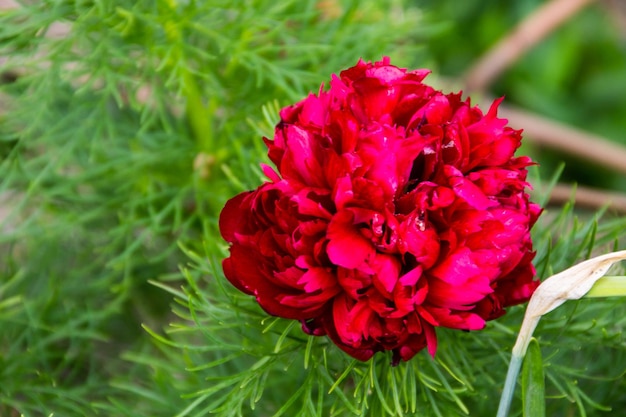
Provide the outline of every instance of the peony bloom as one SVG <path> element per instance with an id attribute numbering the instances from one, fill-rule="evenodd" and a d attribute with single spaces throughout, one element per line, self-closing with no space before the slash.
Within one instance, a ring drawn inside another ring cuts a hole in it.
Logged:
<path id="1" fill-rule="evenodd" d="M 331 77 L 330 87 L 282 110 L 273 140 L 265 138 L 270 158 L 278 170 L 263 166 L 269 181 L 228 201 L 220 215 L 220 231 L 230 245 L 230 256 L 222 262 L 226 278 L 238 289 L 253 296 L 268 314 L 301 321 L 303 331 L 312 335 L 327 335 L 338 347 L 359 360 L 367 360 L 377 351 L 392 350 L 394 363 L 411 358 L 425 346 L 433 356 L 437 348 L 436 326 L 475 331 L 504 313 L 506 307 L 527 301 L 537 286 L 530 230 L 541 210 L 527 196 L 526 167 L 533 163 L 528 157 L 513 157 L 521 139 L 521 131 L 510 128 L 496 114 L 500 100 L 496 100 L 485 115 L 458 94 L 444 94 L 422 83 L 428 70 L 407 71 L 390 64 L 388 57 L 376 63 L 359 62 L 355 66 Z"/>

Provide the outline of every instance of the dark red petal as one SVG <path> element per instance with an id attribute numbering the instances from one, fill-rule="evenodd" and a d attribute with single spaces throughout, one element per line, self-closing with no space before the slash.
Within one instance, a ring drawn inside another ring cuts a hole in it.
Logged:
<path id="1" fill-rule="evenodd" d="M 437 339 L 434 327 L 424 322 L 423 326 L 427 344 L 428 352 L 433 358 L 436 354 L 437 346 Z"/>
<path id="2" fill-rule="evenodd" d="M 243 207 L 245 199 L 254 192 L 243 192 L 229 200 L 225 205 L 220 214 L 219 221 L 219 226 L 221 235 L 227 242 L 232 243 L 236 241 L 235 233 L 240 232 L 242 228 L 242 225 L 246 220 L 249 213 L 245 213 Z"/>
<path id="3" fill-rule="evenodd" d="M 230 257 L 223 260 L 222 265 L 224 272 L 225 276 L 231 283 L 234 286 L 239 290 L 247 294 L 254 294 L 254 289 L 250 285 L 248 281 L 245 273 L 240 273 L 239 270 L 246 268 L 237 267 L 238 260 L 234 260 Z"/>

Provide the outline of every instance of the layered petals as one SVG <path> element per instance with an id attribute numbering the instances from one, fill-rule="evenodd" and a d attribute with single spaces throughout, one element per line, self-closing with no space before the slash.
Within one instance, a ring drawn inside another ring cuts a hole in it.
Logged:
<path id="1" fill-rule="evenodd" d="M 263 166 L 268 182 L 227 202 L 218 221 L 223 238 L 230 244 L 230 255 L 222 262 L 225 275 L 235 288 L 254 297 L 268 314 L 300 321 L 306 334 L 329 337 L 341 350 L 362 361 L 381 351 L 392 351 L 392 362 L 406 361 L 425 348 L 433 356 L 437 348 L 436 327 L 480 331 L 488 321 L 503 315 L 506 307 L 527 301 L 538 284 L 532 262 L 534 256 L 530 231 L 541 211 L 528 197 L 527 167 L 534 163 L 526 156 L 513 156 L 521 144 L 521 131 L 510 128 L 496 113 L 501 99 L 495 101 L 485 115 L 459 93 L 444 94 L 423 83 L 427 70 L 408 71 L 392 65 L 387 57 L 375 63 L 361 61 L 331 78 L 329 86 L 282 110 L 272 139 L 264 138 L 270 159 L 277 169 Z"/>

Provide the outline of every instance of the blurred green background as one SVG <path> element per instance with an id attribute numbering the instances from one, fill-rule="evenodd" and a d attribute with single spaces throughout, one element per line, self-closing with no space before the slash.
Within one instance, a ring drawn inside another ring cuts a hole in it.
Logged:
<path id="1" fill-rule="evenodd" d="M 78 0 L 0 1 L 0 416 L 134 416 L 233 415 L 375 415 L 492 415 L 522 309 L 513 309 L 503 320 L 474 335 L 445 332 L 437 363 L 420 354 L 411 364 L 391 371 L 384 355 L 368 365 L 354 364 L 322 338 L 308 339 L 286 321 L 268 319 L 252 302 L 225 285 L 219 263 L 227 251 L 217 232 L 217 215 L 227 199 L 264 181 L 258 163 L 267 160 L 261 136 L 271 134 L 279 109 L 298 100 L 359 59 L 376 60 L 387 54 L 396 66 L 433 69 L 429 82 L 454 89 L 463 89 L 464 74 L 499 40 L 546 2 L 537 0 L 328 1 L 220 0 Z M 593 2 L 532 48 L 477 97 L 505 95 L 508 104 L 572 126 L 626 146 L 626 16 L 621 0 Z M 606 406 L 625 409 L 624 303 L 575 303 L 540 327 L 548 372 L 549 415 L 606 415 Z M 554 207 L 536 231 L 538 272 L 544 277 L 594 252 L 612 249 L 624 236 L 624 213 L 610 211 L 610 216 L 584 215 L 568 204 Z M 532 175 L 547 182 L 565 161 L 561 180 L 626 193 L 625 175 L 581 156 L 571 157 L 531 139 L 524 147 L 541 165 Z M 379 371 L 381 386 L 370 386 L 365 377 Z M 290 387 L 308 388 L 298 398 Z"/>
<path id="2" fill-rule="evenodd" d="M 490 89 L 494 96 L 506 95 L 506 102 L 603 137 L 626 146 L 626 9 L 622 1 L 596 1 L 569 19 L 519 59 L 494 82 Z M 476 60 L 524 19 L 547 2 L 535 0 L 518 0 L 510 2 L 494 0 L 453 2 L 453 1 L 418 1 L 434 31 L 425 44 L 440 73 L 452 77 L 462 76 Z M 538 160 L 547 173 L 563 160 L 566 164 L 561 180 L 626 191 L 626 176 L 603 168 L 601 161 L 590 162 L 587 158 L 569 156 L 543 147 L 536 150 Z"/>

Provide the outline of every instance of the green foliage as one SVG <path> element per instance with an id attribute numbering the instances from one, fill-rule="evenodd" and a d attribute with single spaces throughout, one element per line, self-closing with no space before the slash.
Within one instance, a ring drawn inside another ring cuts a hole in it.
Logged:
<path id="1" fill-rule="evenodd" d="M 375 60 L 386 54 L 399 66 L 425 67 L 433 58 L 417 41 L 445 29 L 448 15 L 436 25 L 423 23 L 421 11 L 409 0 L 366 1 L 176 0 L 50 0 L 22 2 L 21 7 L 0 11 L 0 76 L 0 389 L 0 415 L 125 416 L 257 416 L 441 416 L 492 415 L 523 309 L 519 306 L 481 332 L 440 331 L 440 346 L 435 360 L 425 353 L 393 369 L 389 356 L 379 354 L 368 364 L 354 361 L 325 339 L 306 336 L 294 322 L 269 317 L 249 298 L 232 289 L 221 272 L 220 261 L 227 253 L 217 230 L 217 216 L 226 199 L 263 181 L 258 163 L 266 158 L 261 136 L 271 134 L 279 109 L 318 89 L 330 74 L 354 64 L 358 59 Z M 615 301 L 572 303 L 543 320 L 537 332 L 545 356 L 547 415 L 558 415 L 564 409 L 596 416 L 606 403 L 615 409 L 625 408 L 623 375 L 626 359 L 622 333 L 626 307 Z M 542 278 L 622 239 L 626 221 L 599 213 L 579 221 L 571 203 L 561 211 L 546 213 L 535 231 L 538 270 Z"/>
<path id="2" fill-rule="evenodd" d="M 419 50 L 405 40 L 421 30 L 416 9 L 396 1 L 362 3 L 348 0 L 334 3 L 287 1 L 84 1 L 52 0 L 22 3 L 19 7 L 0 11 L 0 51 L 2 81 L 0 95 L 0 414 L 58 415 L 176 415 L 197 401 L 180 395 L 204 389 L 209 383 L 184 370 L 192 362 L 178 351 L 152 340 L 140 324 L 158 332 L 170 318 L 171 295 L 147 281 L 180 286 L 184 278 L 178 266 L 187 260 L 177 245 L 178 241 L 201 249 L 203 240 L 217 241 L 216 217 L 224 201 L 236 192 L 260 181 L 258 162 L 264 155 L 258 129 L 270 135 L 272 128 L 259 121 L 262 107 L 267 105 L 269 117 L 276 118 L 276 108 L 303 97 L 309 90 L 317 90 L 332 72 L 354 64 L 360 56 L 371 61 L 393 51 L 396 61 L 419 60 Z M 216 245 L 210 256 L 222 256 Z"/>

